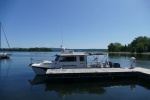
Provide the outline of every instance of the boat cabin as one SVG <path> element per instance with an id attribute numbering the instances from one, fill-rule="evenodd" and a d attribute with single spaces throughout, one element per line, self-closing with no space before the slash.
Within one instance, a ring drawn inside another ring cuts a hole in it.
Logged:
<path id="1" fill-rule="evenodd" d="M 82 68 L 86 67 L 87 63 L 87 57 L 85 53 L 80 53 L 78 52 L 76 53 L 72 51 L 73 52 L 67 52 L 59 54 L 56 55 L 55 62 L 55 66 L 57 66 L 63 68 Z"/>
<path id="2" fill-rule="evenodd" d="M 89 53 L 77 52 L 71 51 L 67 50 L 69 51 L 64 50 L 66 51 L 60 54 L 57 54 L 54 62 L 54 68 L 67 68 L 65 69 L 72 68 L 80 68 L 95 67 L 106 67 L 107 64 L 108 66 L 107 61 L 107 54 L 105 53 Z M 104 55 L 104 57 L 106 58 L 105 61 L 103 57 L 103 61 L 99 62 L 99 59 L 97 55 Z M 91 56 L 96 55 L 90 63 L 87 61 L 88 57 L 89 56 L 93 55 Z"/>

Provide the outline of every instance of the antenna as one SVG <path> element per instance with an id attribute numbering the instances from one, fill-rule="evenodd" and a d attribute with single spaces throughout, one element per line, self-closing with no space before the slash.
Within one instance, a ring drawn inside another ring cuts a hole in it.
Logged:
<path id="1" fill-rule="evenodd" d="M 62 41 L 61 42 L 61 46 L 63 46 L 63 36 L 62 27 L 61 29 L 61 35 Z"/>
<path id="2" fill-rule="evenodd" d="M 61 46 L 61 52 L 63 53 L 65 51 L 65 47 L 63 47 L 63 36 L 62 27 L 61 29 L 61 34 L 62 42 L 60 48 Z"/>

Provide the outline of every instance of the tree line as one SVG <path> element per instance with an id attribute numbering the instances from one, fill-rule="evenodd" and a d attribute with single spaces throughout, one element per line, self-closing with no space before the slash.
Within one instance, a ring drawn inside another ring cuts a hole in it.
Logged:
<path id="1" fill-rule="evenodd" d="M 136 38 L 135 38 L 130 44 L 126 45 L 127 44 L 123 45 L 120 43 L 119 42 L 111 43 L 108 45 L 108 51 L 111 52 L 124 52 L 139 53 L 150 52 L 150 38 L 145 36 L 140 36 Z"/>
<path id="2" fill-rule="evenodd" d="M 3 51 L 19 51 L 32 52 L 51 52 L 53 50 L 50 48 L 40 48 L 37 47 L 33 48 L 4 48 L 0 50 Z"/>

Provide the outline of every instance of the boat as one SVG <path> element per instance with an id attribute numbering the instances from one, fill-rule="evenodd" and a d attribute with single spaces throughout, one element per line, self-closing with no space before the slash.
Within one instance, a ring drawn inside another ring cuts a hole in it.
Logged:
<path id="1" fill-rule="evenodd" d="M 4 52 L 5 53 L 0 53 L 0 59 L 9 59 L 11 55 L 11 54 L 6 53 Z"/>
<path id="2" fill-rule="evenodd" d="M 1 29 L 3 32 L 5 37 L 9 48 L 10 48 L 6 35 L 2 26 L 1 21 L 0 23 L 0 51 L 2 51 L 1 53 L 0 54 L 0 59 L 9 59 L 12 54 L 10 53 L 6 53 L 4 50 L 3 52 L 1 46 L 1 32 L 2 34 Z"/>
<path id="3" fill-rule="evenodd" d="M 118 63 L 113 63 L 108 61 L 108 54 L 103 52 L 75 52 L 72 50 L 67 50 L 63 47 L 61 47 L 61 52 L 55 55 L 56 56 L 55 60 L 49 61 L 51 60 L 45 60 L 41 62 L 37 62 L 35 59 L 31 58 L 31 63 L 28 65 L 31 66 L 33 70 L 36 75 L 46 75 L 46 73 L 48 70 L 49 69 L 54 69 L 52 70 L 59 69 L 82 69 L 89 68 L 87 69 L 92 68 L 120 68 L 120 64 Z M 103 57 L 100 62 L 99 56 L 102 55 L 103 55 Z M 88 56 L 91 60 L 92 61 L 88 61 Z"/>

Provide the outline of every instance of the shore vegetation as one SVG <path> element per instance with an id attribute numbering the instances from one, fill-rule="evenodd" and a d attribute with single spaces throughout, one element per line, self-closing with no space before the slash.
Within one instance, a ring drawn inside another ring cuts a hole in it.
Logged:
<path id="1" fill-rule="evenodd" d="M 124 52 L 139 53 L 143 53 L 150 52 L 150 38 L 145 36 L 140 36 L 136 38 L 130 43 L 131 44 L 125 45 L 127 44 L 123 45 L 120 43 L 119 42 L 111 43 L 108 45 L 108 51 L 111 52 Z"/>
<path id="2" fill-rule="evenodd" d="M 3 48 L 2 51 L 13 51 L 26 52 L 52 52 L 51 48 L 44 48 L 40 47 L 42 48 L 38 47 L 34 47 L 36 48 Z"/>

